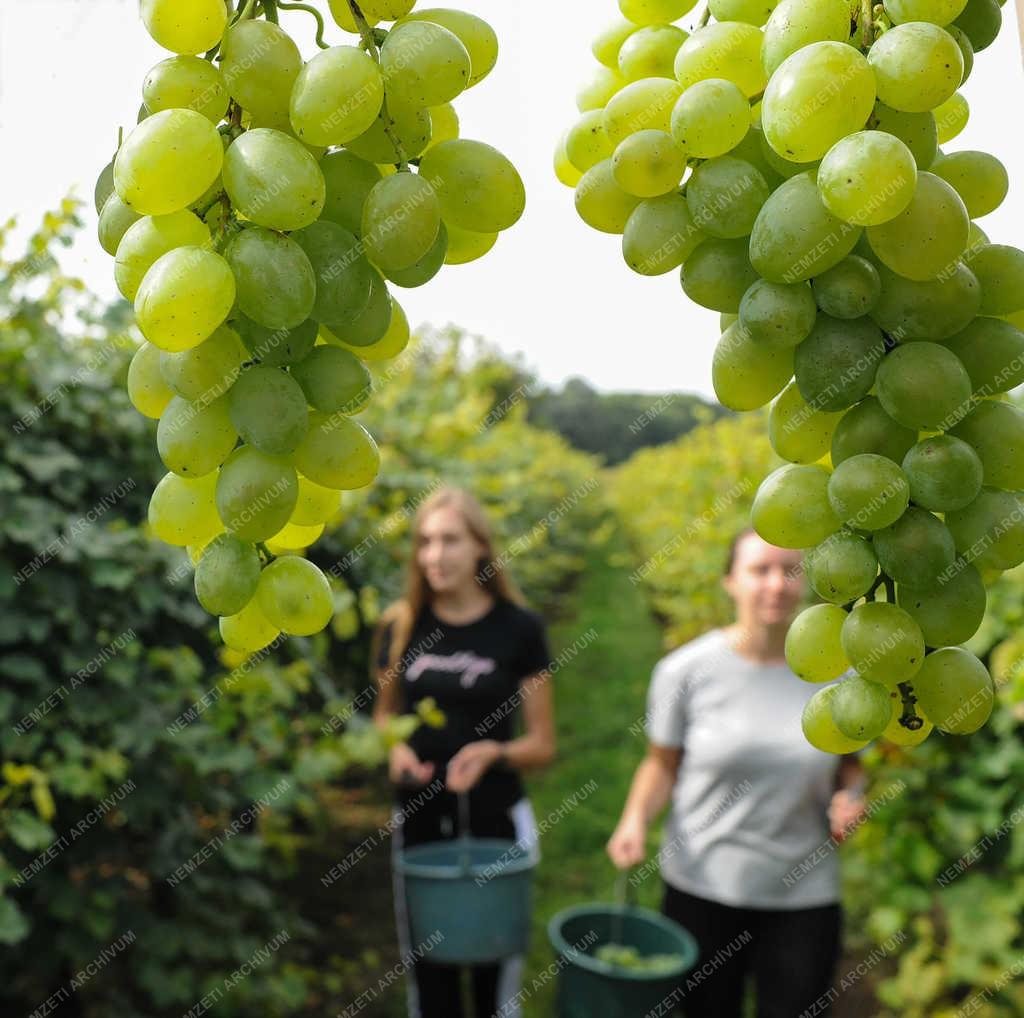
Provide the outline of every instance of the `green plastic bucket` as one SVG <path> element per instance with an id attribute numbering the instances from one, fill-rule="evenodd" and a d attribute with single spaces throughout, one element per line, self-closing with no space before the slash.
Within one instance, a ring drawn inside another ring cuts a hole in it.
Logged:
<path id="1" fill-rule="evenodd" d="M 451 964 L 485 964 L 526 952 L 529 931 L 532 873 L 538 858 L 511 840 L 459 838 L 412 847 L 399 853 L 395 868 L 405 879 L 406 903 L 413 947 L 432 945 L 423 955 L 424 961 Z"/>
<path id="2" fill-rule="evenodd" d="M 607 904 L 590 904 L 566 909 L 553 916 L 548 925 L 549 938 L 558 956 L 558 985 L 557 1002 L 559 1018 L 642 1018 L 650 1013 L 671 1014 L 671 1004 L 677 1003 L 681 978 L 696 964 L 699 952 L 695 939 L 686 929 L 659 913 L 635 906 L 618 907 Z M 641 955 L 676 954 L 682 956 L 676 969 L 655 973 L 625 970 L 599 960 L 593 954 L 603 945 L 611 942 L 636 948 Z"/>

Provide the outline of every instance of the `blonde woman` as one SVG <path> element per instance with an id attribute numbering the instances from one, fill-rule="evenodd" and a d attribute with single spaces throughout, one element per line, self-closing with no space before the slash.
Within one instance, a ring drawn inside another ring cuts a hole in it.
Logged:
<path id="1" fill-rule="evenodd" d="M 397 793 L 392 850 L 456 836 L 459 832 L 458 793 L 467 793 L 470 830 L 474 836 L 513 839 L 534 852 L 537 833 L 519 772 L 549 764 L 555 756 L 554 704 L 546 671 L 551 659 L 541 616 L 528 609 L 495 551 L 490 524 L 477 499 L 465 490 L 444 487 L 422 502 L 414 520 L 404 596 L 382 615 L 375 655 L 379 693 L 373 714 L 376 722 L 413 710 L 421 699 L 432 697 L 446 717 L 442 728 L 422 727 L 390 753 L 389 772 Z M 413 965 L 408 987 L 409 1018 L 463 1018 L 460 968 L 432 963 L 427 953 Z M 497 964 L 470 967 L 475 1018 L 516 1018 L 522 958 L 512 958 Z M 413 949 L 405 916 L 403 880 L 395 873 L 396 919 L 403 956 Z M 521 714 L 523 733 L 515 737 L 514 720 Z"/>

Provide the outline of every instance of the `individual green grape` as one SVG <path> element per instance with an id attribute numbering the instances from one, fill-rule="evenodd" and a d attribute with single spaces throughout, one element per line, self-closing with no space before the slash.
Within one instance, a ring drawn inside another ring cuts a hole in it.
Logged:
<path id="1" fill-rule="evenodd" d="M 316 342 L 318 326 L 314 320 L 308 319 L 293 329 L 270 329 L 253 321 L 240 312 L 231 323 L 250 354 L 264 365 L 280 366 L 299 362 L 312 350 Z"/>
<path id="2" fill-rule="evenodd" d="M 819 544 L 840 528 L 840 521 L 833 510 L 828 497 L 829 472 L 823 467 L 815 465 L 786 465 L 775 470 L 762 481 L 755 495 L 751 512 L 751 522 L 758 534 L 767 542 L 785 548 L 808 548 Z"/>
<path id="3" fill-rule="evenodd" d="M 410 330 L 408 320 L 400 304 L 390 297 L 391 312 L 387 331 L 380 339 L 362 346 L 351 345 L 340 339 L 331 340 L 344 349 L 348 349 L 364 361 L 379 361 L 391 359 L 402 353 L 406 348 L 410 339 Z"/>
<path id="4" fill-rule="evenodd" d="M 325 199 L 325 183 L 317 161 L 302 144 L 282 132 L 264 128 L 257 128 L 244 133 L 229 147 L 225 156 L 222 177 L 224 186 L 235 208 L 248 219 L 262 226 L 281 231 L 298 230 L 319 218 Z"/>
<path id="5" fill-rule="evenodd" d="M 818 170 L 817 183 L 823 202 L 832 213 L 845 221 L 861 226 L 875 225 L 887 222 L 905 210 L 914 197 L 917 178 L 917 170 L 913 155 L 908 147 L 896 137 L 881 131 L 857 131 L 840 139 L 827 151 Z"/>
<path id="6" fill-rule="evenodd" d="M 693 251 L 707 236 L 695 223 L 684 195 L 674 193 L 640 202 L 629 216 L 623 234 L 623 256 L 627 264 L 633 271 L 646 276 L 660 275 L 679 267 Z"/>
<path id="7" fill-rule="evenodd" d="M 902 462 L 902 468 L 909 481 L 912 501 L 922 508 L 936 512 L 944 512 L 962 508 L 974 500 L 981 488 L 983 473 L 982 462 L 970 444 L 953 435 L 958 433 L 954 430 L 953 434 L 942 434 L 926 437 L 907 452 Z"/>
<path id="8" fill-rule="evenodd" d="M 98 238 L 101 246 L 108 254 L 115 255 L 120 243 L 130 228 L 142 218 L 140 213 L 126 205 L 117 193 L 113 193 L 105 200 L 98 222 Z"/>
<path id="9" fill-rule="evenodd" d="M 978 482 L 974 489 L 975 495 L 983 483 L 988 487 L 1016 491 L 1024 490 L 1024 411 L 1007 402 L 985 400 L 981 402 L 952 429 L 950 441 L 962 440 L 977 455 L 976 474 Z M 962 503 L 950 508 L 963 508 L 970 500 L 964 499 Z"/>
<path id="10" fill-rule="evenodd" d="M 256 600 L 265 618 L 274 626 L 289 635 L 308 636 L 321 631 L 329 622 L 333 613 L 331 589 L 326 578 L 316 565 L 301 557 L 289 555 L 276 559 L 265 568 L 260 576 L 256 594 Z"/>
<path id="11" fill-rule="evenodd" d="M 370 297 L 374 271 L 362 250 L 362 246 L 352 234 L 334 222 L 320 221 L 292 234 L 291 238 L 303 251 L 313 269 L 316 280 L 316 294 L 311 314 L 317 321 L 332 328 L 341 327 L 357 320 L 367 307 Z"/>
<path id="12" fill-rule="evenodd" d="M 288 522 L 297 501 L 298 483 L 295 469 L 287 459 L 268 455 L 249 446 L 241 446 L 230 455 L 221 468 L 216 485 L 216 502 L 218 514 L 226 529 L 245 541 L 263 541 L 277 533 Z"/>
<path id="13" fill-rule="evenodd" d="M 817 310 L 810 287 L 805 283 L 788 284 L 774 283 L 759 278 L 744 293 L 739 306 L 739 320 L 755 341 L 769 346 L 786 348 L 797 346 L 809 335 L 817 320 Z"/>
<path id="14" fill-rule="evenodd" d="M 237 651 L 254 653 L 267 647 L 279 636 L 280 630 L 266 619 L 254 597 L 240 612 L 234 615 L 221 617 L 219 621 L 219 632 L 226 646 Z"/>
<path id="15" fill-rule="evenodd" d="M 843 410 L 862 400 L 871 389 L 881 365 L 885 363 L 885 340 L 880 330 L 867 318 L 846 321 L 819 314 L 811 333 L 796 347 L 794 364 L 796 381 L 805 400 L 817 410 L 834 412 Z"/>
<path id="16" fill-rule="evenodd" d="M 780 457 L 794 463 L 815 463 L 828 453 L 833 433 L 841 414 L 822 412 L 813 408 L 803 399 L 795 382 L 790 382 L 772 405 L 769 417 L 769 439 L 773 449 Z"/>
<path id="17" fill-rule="evenodd" d="M 455 34 L 438 24 L 427 21 L 406 21 L 391 29 L 380 51 L 380 69 L 387 93 L 406 103 L 423 107 L 434 106 L 454 99 L 468 87 L 471 74 L 471 60 L 467 49 Z"/>
<path id="18" fill-rule="evenodd" d="M 186 246 L 203 248 L 210 244 L 210 233 L 206 225 L 190 211 L 182 210 L 163 216 L 148 216 L 138 219 L 124 234 L 116 248 L 115 279 L 119 290 L 127 300 L 133 301 L 144 276 L 148 270 L 159 257 L 179 247 Z"/>
<path id="19" fill-rule="evenodd" d="M 1024 561 L 1024 501 L 1019 493 L 983 487 L 976 498 L 964 508 L 945 514 L 945 522 L 954 538 L 957 553 L 976 566 L 981 571 L 1010 569 Z"/>
<path id="20" fill-rule="evenodd" d="M 983 620 L 987 599 L 986 589 L 977 568 L 961 559 L 952 567 L 943 572 L 937 580 L 928 586 L 914 587 L 904 584 L 897 585 L 897 604 L 913 616 L 921 629 L 927 646 L 944 646 L 964 643 L 974 635 Z"/>
<path id="21" fill-rule="evenodd" d="M 970 220 L 965 206 L 957 193 L 945 180 L 931 173 L 923 172 L 918 175 L 917 187 L 912 201 L 902 213 L 883 224 L 867 227 L 867 237 L 874 252 L 893 271 L 913 280 L 927 280 L 951 270 L 967 247 Z"/>
<path id="22" fill-rule="evenodd" d="M 975 52 L 979 52 L 989 46 L 996 38 L 1001 27 L 1002 18 L 1001 5 L 994 0 L 969 0 L 962 12 L 952 23 L 967 35 Z"/>
<path id="23" fill-rule="evenodd" d="M 785 642 L 785 656 L 791 670 L 803 680 L 814 683 L 826 682 L 837 678 L 849 669 L 850 665 L 841 646 L 840 634 L 847 614 L 841 607 L 830 604 L 812 605 L 803 611 L 794 619 L 787 632 Z"/>
<path id="24" fill-rule="evenodd" d="M 853 753 L 861 749 L 866 745 L 866 741 L 850 739 L 839 730 L 832 717 L 831 702 L 841 684 L 834 684 L 818 689 L 806 704 L 802 712 L 801 725 L 805 737 L 810 744 L 821 751 L 839 755 Z"/>
<path id="25" fill-rule="evenodd" d="M 290 97 L 303 65 L 300 51 L 289 35 L 276 24 L 258 19 L 242 19 L 225 33 L 220 52 L 221 68 L 230 94 L 244 110 L 256 117 L 279 120 L 288 118 Z"/>
<path id="26" fill-rule="evenodd" d="M 876 531 L 873 535 L 873 542 L 881 570 L 899 583 L 906 583 L 916 587 L 926 587 L 934 583 L 953 565 L 957 555 L 952 537 L 942 521 L 925 509 L 910 505 L 900 518 L 892 525 Z"/>
<path id="27" fill-rule="evenodd" d="M 671 112 L 670 127 L 672 136 L 688 157 L 706 159 L 724 155 L 742 141 L 750 127 L 748 99 L 734 82 L 720 78 L 707 78 L 691 84 L 676 101 Z"/>
<path id="28" fill-rule="evenodd" d="M 710 238 L 698 245 L 688 257 L 683 265 L 681 281 L 684 292 L 695 302 L 716 311 L 734 313 L 738 312 L 743 295 L 756 281 L 758 277 L 748 258 L 746 238 L 730 240 Z"/>
<path id="29" fill-rule="evenodd" d="M 381 180 L 369 193 L 363 211 L 361 236 L 369 258 L 383 271 L 407 269 L 424 256 L 435 242 L 441 221 L 441 205 L 437 194 L 428 179 L 422 174 L 398 173 Z"/>
<path id="30" fill-rule="evenodd" d="M 623 15 L 634 24 L 642 26 L 664 22 L 674 22 L 690 11 L 696 5 L 696 0 L 619 0 L 619 8 Z"/>
<path id="31" fill-rule="evenodd" d="M 632 213 L 641 202 L 640 198 L 625 191 L 615 181 L 612 160 L 606 159 L 597 164 L 584 174 L 575 191 L 575 207 L 581 219 L 594 229 L 607 233 L 622 234 Z"/>
<path id="32" fill-rule="evenodd" d="M 372 436 L 358 423 L 341 414 L 312 412 L 306 437 L 293 454 L 292 459 L 298 470 L 312 481 L 323 486 L 347 490 L 359 489 L 371 483 L 379 472 L 380 454 Z"/>
<path id="33" fill-rule="evenodd" d="M 926 719 L 921 718 L 922 723 L 921 727 L 913 730 L 905 727 L 901 724 L 902 706 L 900 702 L 894 702 L 892 716 L 881 737 L 896 745 L 909 748 L 921 744 L 934 729 L 934 725 Z M 920 711 L 916 711 L 916 716 L 921 717 Z M 897 694 L 893 692 L 891 696 L 896 699 Z"/>
<path id="34" fill-rule="evenodd" d="M 899 341 L 920 339 L 945 340 L 964 329 L 975 317 L 981 306 L 981 290 L 976 275 L 961 262 L 957 262 L 951 270 L 932 280 L 916 281 L 907 279 L 877 261 L 875 265 L 881 284 L 881 295 L 869 314 L 879 327 Z"/>
<path id="35" fill-rule="evenodd" d="M 158 483 L 151 497 L 148 508 L 148 523 L 156 537 L 168 544 L 183 547 L 192 544 L 204 544 L 222 529 L 213 498 L 218 475 L 212 473 L 200 478 L 185 478 L 169 472 Z"/>
<path id="36" fill-rule="evenodd" d="M 444 266 L 448 250 L 448 229 L 441 220 L 434 243 L 419 260 L 406 268 L 398 270 L 390 269 L 387 273 L 388 280 L 405 288 L 413 288 L 421 286 L 430 281 Z"/>
<path id="37" fill-rule="evenodd" d="M 356 413 L 366 405 L 372 391 L 372 380 L 369 372 L 357 357 L 350 352 L 334 346 L 327 345 L 318 347 L 300 364 L 293 366 L 291 376 L 301 387 L 307 402 L 316 409 L 329 413 L 340 411 L 344 413 Z"/>
<path id="38" fill-rule="evenodd" d="M 197 54 L 209 50 L 219 42 L 227 23 L 227 9 L 221 0 L 140 0 L 140 15 L 148 33 L 162 47 L 178 54 Z"/>
<path id="39" fill-rule="evenodd" d="M 730 21 L 739 21 L 760 27 L 766 22 L 778 4 L 778 0 L 708 0 L 712 16 L 717 22 Z"/>
<path id="40" fill-rule="evenodd" d="M 779 181 L 787 180 L 800 174 L 810 172 L 816 175 L 820 161 L 816 160 L 804 163 L 798 163 L 787 160 L 778 155 L 765 138 L 761 129 L 755 125 L 750 129 L 757 132 L 759 151 L 762 160 Z"/>
<path id="41" fill-rule="evenodd" d="M 881 735 L 891 720 L 893 708 L 888 689 L 876 682 L 854 675 L 839 683 L 830 701 L 830 708 L 833 721 L 840 732 L 849 738 L 859 741 L 868 741 Z"/>
<path id="42" fill-rule="evenodd" d="M 620 72 L 627 81 L 635 81 L 643 78 L 656 77 L 674 78 L 674 61 L 679 48 L 688 36 L 684 30 L 672 25 L 657 24 L 642 28 L 630 34 L 623 42 L 618 52 L 617 65 Z"/>
<path id="43" fill-rule="evenodd" d="M 224 322 L 234 303 L 236 292 L 235 280 L 230 266 L 220 255 L 196 246 L 183 246 L 170 251 L 157 259 L 146 272 L 137 291 L 134 304 L 136 319 L 142 333 L 153 345 L 170 352 L 187 350 L 203 342 Z"/>
<path id="44" fill-rule="evenodd" d="M 392 138 L 397 138 L 407 159 L 417 158 L 425 152 L 432 138 L 432 128 L 429 110 L 423 107 L 412 106 L 389 99 L 386 108 L 386 120 L 383 109 L 367 131 L 346 143 L 346 149 L 363 160 L 378 164 L 395 165 L 401 163 L 401 156 L 396 149 Z"/>
<path id="45" fill-rule="evenodd" d="M 243 361 L 247 359 L 247 352 L 238 334 L 227 325 L 221 325 L 207 340 L 195 347 L 181 352 L 160 352 L 159 365 L 163 378 L 176 395 L 192 401 L 214 399 L 228 391 L 239 375 Z"/>
<path id="46" fill-rule="evenodd" d="M 367 347 L 379 341 L 387 331 L 391 320 L 391 301 L 384 277 L 371 266 L 369 299 L 363 312 L 350 322 L 337 323 L 334 327 L 322 326 L 326 339 L 330 342 L 338 341 L 353 347 Z"/>
<path id="47" fill-rule="evenodd" d="M 642 129 L 654 129 L 670 132 L 674 107 L 683 91 L 674 80 L 659 78 L 647 78 L 625 85 L 609 99 L 604 109 L 603 122 L 605 133 L 611 145 L 616 146 L 632 134 Z"/>
<path id="48" fill-rule="evenodd" d="M 878 562 L 871 541 L 845 530 L 834 534 L 806 553 L 804 561 L 805 571 L 812 588 L 824 600 L 838 604 L 849 604 L 867 593 L 875 581 L 878 573 Z"/>
<path id="49" fill-rule="evenodd" d="M 260 579 L 260 563 L 259 556 L 253 544 L 242 541 L 231 534 L 223 533 L 214 538 L 205 548 L 196 567 L 194 583 L 197 598 L 205 610 L 215 615 L 232 615 L 241 611 L 254 595 Z"/>
<path id="50" fill-rule="evenodd" d="M 620 17 L 605 26 L 592 41 L 591 50 L 596 60 L 611 70 L 618 70 L 618 56 L 625 41 L 640 28 L 636 23 Z"/>
<path id="51" fill-rule="evenodd" d="M 737 411 L 752 410 L 765 405 L 780 392 L 792 376 L 793 350 L 756 343 L 737 321 L 725 331 L 716 347 L 712 364 L 712 379 L 717 397 L 724 406 Z"/>
<path id="52" fill-rule="evenodd" d="M 447 244 L 444 264 L 451 265 L 467 264 L 484 256 L 494 247 L 498 237 L 496 232 L 482 232 L 471 231 L 446 223 L 442 219 L 447 239 Z"/>
<path id="53" fill-rule="evenodd" d="M 488 75 L 495 65 L 498 57 L 498 38 L 492 27 L 484 20 L 465 11 L 445 8 L 429 8 L 406 13 L 401 19 L 400 25 L 412 21 L 426 21 L 439 25 L 455 35 L 465 48 L 470 58 L 471 70 L 466 88 L 472 87 Z M 411 7 L 411 3 L 405 0 L 405 5 Z"/>
<path id="54" fill-rule="evenodd" d="M 970 118 L 970 108 L 967 100 L 961 93 L 957 92 L 947 100 L 931 111 L 936 123 L 938 144 L 944 144 L 956 138 L 966 127 Z"/>
<path id="55" fill-rule="evenodd" d="M 882 684 L 892 690 L 901 682 L 911 681 L 921 667 L 925 654 L 925 645 L 921 630 L 911 615 L 897 605 L 884 602 L 865 602 L 855 607 L 849 614 L 843 626 L 841 637 L 843 649 L 855 670 L 865 679 Z"/>
<path id="56" fill-rule="evenodd" d="M 961 151 L 942 156 L 932 165 L 931 171 L 945 180 L 957 191 L 966 206 L 969 216 L 973 219 L 987 215 L 999 207 L 1007 195 L 1009 184 L 1006 168 L 997 158 L 984 152 Z"/>
<path id="57" fill-rule="evenodd" d="M 851 255 L 813 280 L 813 294 L 818 306 L 831 317 L 847 320 L 863 317 L 875 307 L 881 295 L 881 281 L 877 270 L 872 263 L 856 255 Z"/>
<path id="58" fill-rule="evenodd" d="M 341 504 L 341 494 L 338 490 L 324 487 L 316 484 L 300 474 L 298 478 L 298 495 L 295 508 L 288 524 L 307 527 L 320 525 L 329 521 L 339 512 Z"/>
<path id="59" fill-rule="evenodd" d="M 224 157 L 222 141 L 215 127 L 202 114 L 186 109 L 168 109 L 154 114 L 135 127 L 124 141 L 115 159 L 114 168 L 115 189 L 122 201 L 141 215 L 163 215 L 184 209 L 203 194 L 220 173 Z"/>
<path id="60" fill-rule="evenodd" d="M 211 62 L 196 56 L 185 55 L 168 58 L 155 65 L 147 74 L 143 84 L 143 99 L 147 109 L 152 114 L 166 109 L 183 108 L 194 110 L 216 124 L 223 118 L 228 108 L 229 96 L 223 75 Z"/>
<path id="61" fill-rule="evenodd" d="M 236 279 L 238 307 L 248 317 L 269 329 L 294 329 L 310 317 L 316 297 L 317 283 L 313 267 L 304 251 L 295 240 L 263 228 L 248 228 L 235 235 L 225 249 L 225 257 Z"/>
<path id="62" fill-rule="evenodd" d="M 973 46 L 969 38 L 963 30 L 954 25 L 948 25 L 944 28 L 954 39 L 957 43 L 964 59 L 964 72 L 961 84 L 967 81 L 973 69 L 975 55 Z"/>
<path id="63" fill-rule="evenodd" d="M 226 396 L 207 402 L 191 402 L 176 395 L 169 403 L 161 417 L 157 429 L 157 447 L 161 460 L 170 471 L 185 477 L 202 477 L 214 471 L 224 462 L 235 447 L 238 435 L 231 421 Z"/>
<path id="64" fill-rule="evenodd" d="M 565 131 L 561 136 L 556 146 L 553 162 L 553 166 L 557 179 L 566 186 L 575 189 L 583 174 L 570 160 L 567 153 L 566 145 L 569 131 Z M 602 111 L 590 111 L 599 113 Z"/>
<path id="65" fill-rule="evenodd" d="M 231 422 L 243 440 L 254 448 L 271 456 L 282 456 L 294 451 L 305 436 L 308 424 L 308 413 L 305 395 L 299 384 L 284 369 L 268 366 L 253 366 L 242 373 L 228 395 Z"/>
<path id="66" fill-rule="evenodd" d="M 913 682 L 914 693 L 923 710 L 940 730 L 954 734 L 969 734 L 981 728 L 991 715 L 995 698 L 994 684 L 986 667 L 971 652 L 959 647 L 944 647 L 929 654 Z"/>
<path id="67" fill-rule="evenodd" d="M 750 259 L 759 274 L 772 282 L 795 283 L 821 274 L 840 262 L 853 250 L 862 231 L 829 212 L 820 199 L 813 171 L 798 174 L 779 186 L 764 204 L 755 222 L 750 240 Z"/>
<path id="68" fill-rule="evenodd" d="M 882 132 L 893 135 L 905 144 L 912 153 L 918 170 L 928 169 L 934 160 L 937 152 L 937 129 L 934 117 L 930 112 L 910 112 L 895 110 L 878 101 L 865 127 L 866 130 Z"/>
<path id="69" fill-rule="evenodd" d="M 707 25 L 693 32 L 685 41 L 677 53 L 674 68 L 676 78 L 685 90 L 696 83 L 708 79 L 724 79 L 734 82 L 748 98 L 763 92 L 767 83 L 767 77 L 760 58 L 763 35 L 757 27 L 740 22 L 729 22 Z"/>
<path id="70" fill-rule="evenodd" d="M 458 115 L 452 103 L 444 103 L 428 109 L 431 123 L 431 140 L 427 147 L 429 148 L 448 140 L 457 140 L 460 136 L 460 124 Z"/>
<path id="71" fill-rule="evenodd" d="M 805 162 L 820 158 L 844 137 L 859 130 L 873 110 L 875 99 L 874 75 L 867 61 L 859 51 L 843 42 L 824 41 L 812 43 L 788 57 L 772 76 L 765 91 L 762 106 L 762 124 L 766 139 L 780 156 L 794 162 Z"/>
<path id="72" fill-rule="evenodd" d="M 284 553 L 303 550 L 314 544 L 322 535 L 325 528 L 324 524 L 309 526 L 302 526 L 289 522 L 284 528 L 266 542 L 267 549 L 273 554 L 278 555 Z"/>
<path id="73" fill-rule="evenodd" d="M 909 502 L 910 490 L 907 478 L 900 467 L 887 458 L 876 454 L 866 453 L 849 457 L 836 467 L 828 483 L 828 496 L 834 512 L 846 525 L 861 530 L 875 531 L 892 525 L 904 514 Z"/>
<path id="74" fill-rule="evenodd" d="M 935 343 L 915 342 L 895 348 L 883 360 L 876 374 L 876 390 L 880 403 L 887 413 L 906 428 L 944 430 L 951 426 L 968 411 L 971 398 L 971 380 L 964 366 L 950 350 Z"/>
<path id="75" fill-rule="evenodd" d="M 525 190 L 519 173 L 504 155 L 484 143 L 465 139 L 444 142 L 426 152 L 420 163 L 420 175 L 432 185 L 440 202 L 441 216 L 447 224 L 480 233 L 499 232 L 509 228 L 519 220 L 525 207 Z"/>
<path id="76" fill-rule="evenodd" d="M 581 113 L 593 110 L 603 109 L 617 93 L 627 85 L 626 81 L 616 69 L 610 69 L 606 67 L 600 67 L 595 69 L 579 88 L 576 97 L 577 109 Z"/>
<path id="77" fill-rule="evenodd" d="M 894 24 L 922 21 L 941 26 L 947 25 L 959 15 L 966 4 L 966 0 L 885 0 L 884 7 L 886 13 Z"/>
<path id="78" fill-rule="evenodd" d="M 107 199 L 114 191 L 113 169 L 114 159 L 112 158 L 104 167 L 98 177 L 94 189 L 94 202 L 96 213 L 100 213 Z"/>
<path id="79" fill-rule="evenodd" d="M 982 296 L 980 314 L 988 316 L 1003 316 L 1024 310 L 1024 251 L 1007 245 L 989 244 L 969 253 L 966 259 L 968 266 L 977 277 L 981 287 Z"/>
<path id="80" fill-rule="evenodd" d="M 964 68 L 963 57 L 959 47 L 949 34 L 936 25 L 918 21 L 895 26 L 877 39 L 867 57 L 875 76 L 879 99 L 891 108 L 907 112 L 923 112 L 932 110 L 952 96 L 962 81 Z"/>
<path id="81" fill-rule="evenodd" d="M 656 197 L 667 193 L 678 187 L 686 167 L 686 157 L 668 133 L 655 130 L 646 130 L 638 132 L 623 140 L 616 148 L 612 158 L 613 178 L 626 192 L 643 198 Z"/>
<path id="82" fill-rule="evenodd" d="M 772 160 L 778 160 L 778 158 L 764 139 L 763 134 L 759 127 L 752 124 L 743 138 L 727 155 L 747 162 L 760 172 L 772 191 L 786 178 L 773 167 Z"/>
<path id="83" fill-rule="evenodd" d="M 372 126 L 380 113 L 384 98 L 384 81 L 378 64 L 367 54 L 355 46 L 335 46 L 322 51 L 302 67 L 291 93 L 289 112 L 291 124 L 300 140 L 319 146 L 342 145 L 360 136 Z"/>
<path id="84" fill-rule="evenodd" d="M 814 43 L 823 41 L 846 42 L 850 36 L 850 4 L 844 0 L 820 0 L 814 3 L 808 3 L 804 0 L 782 0 L 770 16 L 764 30 L 764 40 L 761 52 L 764 70 L 770 77 L 788 56 Z"/>
<path id="85" fill-rule="evenodd" d="M 717 237 L 729 239 L 749 236 L 758 214 L 771 192 L 763 175 L 751 164 L 732 156 L 721 156 L 702 163 L 695 168 L 687 183 L 686 196 L 694 220 L 705 232 Z"/>
<path id="86" fill-rule="evenodd" d="M 151 344 L 144 342 L 133 356 L 129 366 L 126 385 L 129 398 L 136 410 L 148 418 L 159 419 L 175 394 L 163 378 L 160 367 L 161 352 Z"/>
<path id="87" fill-rule="evenodd" d="M 592 110 L 583 114 L 566 135 L 565 148 L 569 161 L 582 173 L 606 158 L 611 158 L 613 149 L 605 133 L 603 124 L 604 118 L 603 110 Z"/>
<path id="88" fill-rule="evenodd" d="M 908 450 L 917 442 L 918 430 L 903 427 L 887 414 L 875 396 L 869 396 L 846 411 L 837 425 L 832 440 L 831 457 L 834 467 L 854 455 L 869 453 L 884 456 L 897 464 L 901 464 Z"/>

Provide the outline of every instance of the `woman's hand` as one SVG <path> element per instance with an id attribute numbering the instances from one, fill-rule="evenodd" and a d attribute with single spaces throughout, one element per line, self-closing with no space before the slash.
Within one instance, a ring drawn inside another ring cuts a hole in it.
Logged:
<path id="1" fill-rule="evenodd" d="M 606 850 L 614 865 L 620 869 L 626 869 L 643 861 L 646 854 L 646 826 L 643 820 L 623 817 L 607 844 Z"/>
<path id="2" fill-rule="evenodd" d="M 843 789 L 834 793 L 828 812 L 832 837 L 838 842 L 842 842 L 851 833 L 853 828 L 860 822 L 866 812 L 866 805 L 862 796 L 856 795 L 847 790 Z"/>
<path id="3" fill-rule="evenodd" d="M 433 763 L 421 761 L 413 749 L 407 743 L 400 743 L 391 748 L 389 756 L 389 777 L 394 784 L 420 786 L 427 784 L 433 776 L 435 768 Z"/>
<path id="4" fill-rule="evenodd" d="M 495 740 L 481 740 L 464 745 L 448 763 L 446 775 L 447 788 L 454 793 L 466 792 L 475 786 L 483 775 L 501 757 L 501 744 Z"/>

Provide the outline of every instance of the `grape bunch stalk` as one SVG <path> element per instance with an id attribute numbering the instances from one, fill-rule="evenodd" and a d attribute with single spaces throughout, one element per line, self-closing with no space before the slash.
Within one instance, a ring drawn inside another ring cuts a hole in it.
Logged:
<path id="1" fill-rule="evenodd" d="M 157 421 L 157 447 L 168 472 L 153 491 L 148 513 L 150 528 L 162 541 L 186 548 L 195 568 L 195 591 L 203 608 L 218 617 L 221 637 L 232 650 L 253 653 L 281 635 L 310 635 L 323 629 L 332 617 L 332 588 L 325 574 L 303 555 L 341 508 L 341 492 L 368 486 L 380 471 L 379 447 L 355 417 L 370 401 L 375 382 L 367 365 L 399 355 L 409 341 L 408 319 L 388 288 L 423 286 L 444 267 L 480 259 L 520 217 L 526 204 L 522 179 L 507 157 L 483 142 L 461 139 L 453 99 L 485 78 L 497 62 L 498 41 L 489 24 L 469 13 L 446 8 L 413 11 L 415 0 L 330 0 L 331 15 L 356 44 L 327 45 L 323 15 L 312 4 L 264 0 L 140 0 L 141 19 L 153 40 L 172 53 L 145 75 L 138 124 L 123 140 L 95 186 L 101 246 L 115 258 L 115 279 L 146 340 L 131 361 L 127 384 L 133 406 Z M 280 23 L 284 11 L 314 16 L 319 52 L 307 61 Z"/>
<path id="2" fill-rule="evenodd" d="M 964 647 L 984 618 L 987 584 L 1024 560 L 1024 413 L 1006 397 L 1024 378 L 1024 250 L 992 242 L 974 221 L 996 210 L 1008 193 L 1008 173 L 996 157 L 980 151 L 942 151 L 966 124 L 970 107 L 959 89 L 1001 26 L 998 0 L 713 0 L 690 33 L 676 23 L 693 9 L 696 0 L 619 0 L 620 15 L 592 44 L 599 66 L 577 94 L 580 116 L 555 147 L 554 173 L 574 190 L 577 213 L 593 229 L 622 236 L 623 260 L 640 275 L 656 276 L 678 269 L 688 298 L 721 314 L 722 334 L 713 356 L 713 384 L 721 404 L 741 412 L 771 405 L 768 423 L 771 446 L 786 463 L 763 480 L 753 501 L 752 524 L 765 541 L 804 552 L 805 573 L 821 600 L 798 615 L 787 636 L 786 658 L 800 678 L 825 685 L 809 701 L 802 721 L 807 740 L 825 752 L 848 753 L 881 736 L 902 745 L 917 745 L 934 729 L 961 735 L 978 730 L 990 716 L 996 693 L 987 668 Z"/>

